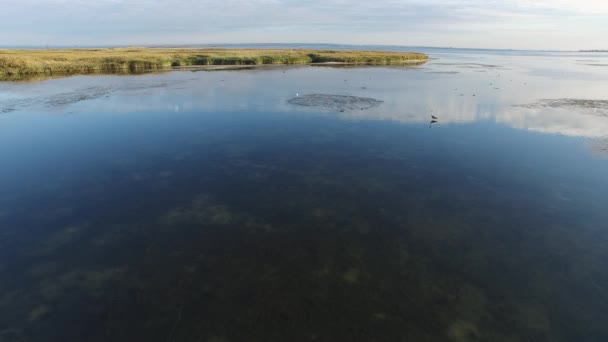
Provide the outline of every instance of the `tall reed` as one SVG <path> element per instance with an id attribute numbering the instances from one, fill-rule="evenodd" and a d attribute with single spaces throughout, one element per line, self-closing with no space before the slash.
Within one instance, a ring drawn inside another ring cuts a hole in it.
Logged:
<path id="1" fill-rule="evenodd" d="M 183 66 L 204 65 L 242 65 L 332 63 L 390 65 L 421 63 L 429 58 L 424 54 L 408 52 L 318 50 L 293 49 L 171 49 L 149 48 L 109 48 L 105 49 L 29 50 L 0 50 L 0 80 L 18 79 L 26 76 L 47 75 L 51 76 L 96 73 L 111 73 L 129 71 L 134 72 Z"/>

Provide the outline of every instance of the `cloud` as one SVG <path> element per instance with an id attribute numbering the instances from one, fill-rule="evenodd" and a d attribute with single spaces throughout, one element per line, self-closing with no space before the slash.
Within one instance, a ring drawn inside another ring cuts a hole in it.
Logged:
<path id="1" fill-rule="evenodd" d="M 608 30 L 605 23 L 608 19 L 608 3 L 601 1 L 539 0 L 488 0 L 411 0 L 407 1 L 385 0 L 358 2 L 339 0 L 232 0 L 219 2 L 183 0 L 98 0 L 94 1 L 74 0 L 23 0 L 4 7 L 0 15 L 0 30 L 4 33 L 0 44 L 87 44 L 219 43 L 224 42 L 326 42 L 363 44 L 430 45 L 479 47 L 562 49 L 601 48 Z"/>

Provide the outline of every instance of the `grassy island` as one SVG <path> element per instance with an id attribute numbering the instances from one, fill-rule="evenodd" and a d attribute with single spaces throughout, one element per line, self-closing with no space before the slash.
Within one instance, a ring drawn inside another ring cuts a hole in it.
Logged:
<path id="1" fill-rule="evenodd" d="M 429 58 L 425 54 L 408 52 L 317 50 L 293 49 L 223 49 L 209 48 L 205 49 L 167 48 L 105 48 L 103 49 L 68 49 L 46 50 L 0 50 L 0 80 L 14 80 L 45 76 L 52 76 L 99 73 L 139 72 L 188 66 L 219 65 L 247 65 L 331 63 L 381 65 L 399 65 L 423 63 Z"/>

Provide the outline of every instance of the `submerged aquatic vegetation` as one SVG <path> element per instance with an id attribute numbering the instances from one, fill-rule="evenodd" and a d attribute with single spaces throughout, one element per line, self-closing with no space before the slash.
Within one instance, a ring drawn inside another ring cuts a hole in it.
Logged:
<path id="1" fill-rule="evenodd" d="M 100 119 L 115 122 L 116 126 L 83 127 L 74 144 L 88 156 L 66 155 L 76 175 L 38 172 L 47 194 L 21 201 L 3 200 L 0 237 L 0 329 L 14 329 L 0 336 L 0 341 L 258 341 L 583 341 L 606 336 L 606 285 L 603 240 L 598 238 L 605 217 L 600 196 L 587 197 L 583 193 L 605 189 L 604 183 L 581 183 L 554 173 L 527 163 L 514 140 L 509 150 L 489 136 L 500 132 L 485 124 L 482 132 L 460 124 L 431 131 L 421 125 L 393 125 L 386 122 L 339 120 L 332 115 L 299 115 L 299 103 L 288 109 L 297 115 L 284 115 L 286 97 L 269 85 L 268 96 L 281 105 L 280 112 L 206 113 L 230 102 L 258 103 L 259 97 L 216 96 L 218 107 L 195 107 L 179 116 L 161 110 L 183 98 L 155 91 L 120 94 L 91 103 Z M 360 99 L 326 98 L 314 109 L 349 110 L 342 117 L 372 116 L 392 110 L 392 94 L 381 92 L 379 84 L 360 80 L 392 74 L 386 67 L 355 71 L 345 92 L 387 100 L 376 109 L 361 110 Z M 37 104 L 51 108 L 104 92 L 106 88 L 88 87 L 62 93 L 58 102 L 46 97 Z M 285 78 L 285 93 L 332 91 L 303 84 L 314 68 L 308 68 Z M 280 72 L 227 75 L 227 83 L 238 84 L 249 76 L 268 75 L 268 83 L 251 83 L 257 90 L 281 77 Z M 185 72 L 167 77 L 143 77 L 148 87 L 164 87 L 191 73 Z M 530 144 L 528 153 L 552 168 L 556 157 L 537 144 Z M 102 103 L 126 105 L 125 115 L 106 115 Z M 112 94 L 144 86 L 134 78 L 111 89 Z M 52 120 L 83 121 L 96 115 L 90 114 Z M 183 86 L 194 89 L 193 100 L 204 88 L 199 82 Z M 102 78 L 77 78 L 54 83 L 97 80 Z M 129 104 L 151 103 L 132 112 Z M 204 75 L 211 83 L 226 75 Z M 434 113 L 447 122 L 447 115 L 436 109 Z M 566 202 L 553 194 L 563 192 Z M 94 132 L 110 140 L 98 140 Z M 343 70 L 326 70 L 341 75 Z"/>
<path id="2" fill-rule="evenodd" d="M 149 70 L 198 65 L 250 65 L 283 64 L 334 63 L 387 65 L 423 63 L 429 58 L 422 53 L 374 51 L 347 51 L 288 49 L 171 49 L 149 48 L 110 48 L 104 49 L 28 50 L 0 50 L 0 80 L 14 80 L 27 79 L 41 75 L 53 76 L 79 74 L 129 72 L 141 72 Z"/>
<path id="3" fill-rule="evenodd" d="M 350 268 L 350 269 L 343 273 L 342 276 L 343 280 L 348 283 L 357 283 L 361 274 L 360 270 L 356 268 Z"/>
<path id="4" fill-rule="evenodd" d="M 41 281 L 39 285 L 39 294 L 44 298 L 48 300 L 54 300 L 66 295 L 67 292 L 76 290 L 83 291 L 90 295 L 95 296 L 102 295 L 105 286 L 114 279 L 119 278 L 124 275 L 125 268 L 108 268 L 110 269 L 84 271 L 80 270 L 75 270 L 56 276 L 49 277 Z"/>
<path id="5" fill-rule="evenodd" d="M 53 233 L 46 239 L 36 248 L 32 252 L 33 255 L 46 255 L 55 251 L 56 250 L 61 248 L 70 243 L 72 243 L 76 240 L 81 236 L 83 231 L 86 229 L 86 225 L 72 225 L 57 231 Z"/>
<path id="6" fill-rule="evenodd" d="M 51 312 L 51 308 L 49 306 L 45 305 L 41 305 L 31 310 L 28 316 L 28 321 L 34 321 L 39 319 L 43 317 Z"/>
<path id="7" fill-rule="evenodd" d="M 451 340 L 455 342 L 459 342 L 474 341 L 479 340 L 480 336 L 479 332 L 476 326 L 469 322 L 463 321 L 455 321 L 449 328 L 447 334 Z"/>
<path id="8" fill-rule="evenodd" d="M 172 225 L 181 224 L 209 224 L 224 225 L 229 224 L 235 221 L 234 215 L 224 206 L 215 204 L 209 196 L 205 195 L 200 195 L 195 198 L 189 206 L 172 209 L 164 215 L 161 221 L 166 224 Z"/>

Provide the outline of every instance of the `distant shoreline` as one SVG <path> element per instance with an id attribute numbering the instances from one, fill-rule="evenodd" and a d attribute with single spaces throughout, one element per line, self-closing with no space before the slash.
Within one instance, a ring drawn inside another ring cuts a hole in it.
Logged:
<path id="1" fill-rule="evenodd" d="M 428 59 L 427 54 L 412 52 L 345 50 L 278 49 L 177 48 L 152 48 L 133 47 L 129 48 L 73 49 L 35 50 L 0 49 L 0 80 L 6 81 L 50 77 L 103 73 L 107 74 L 144 72 L 151 70 L 169 70 L 173 68 L 196 66 L 238 66 L 310 64 L 393 65 L 408 65 L 425 63 Z"/>
<path id="2" fill-rule="evenodd" d="M 134 44 L 102 45 L 95 44 L 87 45 L 0 45 L 0 50 L 5 49 L 34 50 L 60 50 L 83 49 L 129 48 L 135 46 L 147 48 L 178 49 L 218 49 L 222 48 L 235 49 L 297 49 L 320 50 L 362 50 L 385 51 L 419 51 L 425 53 L 427 51 L 448 50 L 503 52 L 530 52 L 534 53 L 543 52 L 571 53 L 582 52 L 578 50 L 540 49 L 508 48 L 469 47 L 457 46 L 437 46 L 415 45 L 349 44 L 327 43 L 216 43 L 212 44 L 208 43 L 161 44 L 148 44 L 138 45 Z"/>

